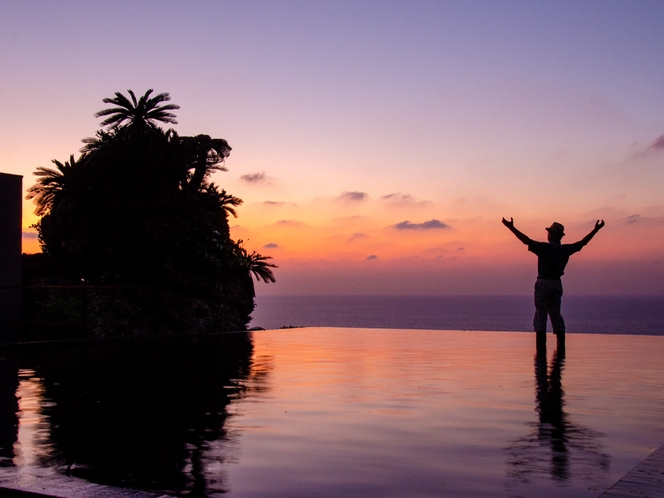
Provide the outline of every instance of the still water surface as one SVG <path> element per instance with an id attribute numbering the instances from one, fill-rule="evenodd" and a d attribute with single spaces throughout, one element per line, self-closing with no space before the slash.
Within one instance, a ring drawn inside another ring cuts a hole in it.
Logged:
<path id="1" fill-rule="evenodd" d="M 536 356 L 531 333 L 364 329 L 307 328 L 176 340 L 116 342 L 1 351 L 0 472 L 71 476 L 96 482 L 187 496 L 287 497 L 300 496 L 542 496 L 596 497 L 664 442 L 664 362 L 664 337 L 571 334 L 565 356 L 550 346 L 547 356 Z"/>

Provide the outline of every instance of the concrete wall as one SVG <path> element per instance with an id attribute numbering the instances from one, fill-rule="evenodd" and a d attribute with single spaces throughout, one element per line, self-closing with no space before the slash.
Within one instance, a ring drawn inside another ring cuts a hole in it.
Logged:
<path id="1" fill-rule="evenodd" d="M 16 341 L 20 339 L 21 293 L 20 288 L 5 288 L 20 286 L 22 281 L 21 249 L 22 227 L 22 176 L 0 173 L 0 343 Z"/>

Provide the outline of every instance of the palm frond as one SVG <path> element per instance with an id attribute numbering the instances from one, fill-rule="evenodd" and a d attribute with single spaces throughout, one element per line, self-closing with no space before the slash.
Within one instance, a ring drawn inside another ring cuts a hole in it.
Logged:
<path id="1" fill-rule="evenodd" d="M 108 108 L 95 113 L 95 117 L 100 117 L 109 116 L 100 124 L 104 126 L 118 127 L 124 124 L 138 126 L 156 126 L 155 122 L 159 122 L 177 124 L 176 115 L 168 111 L 179 109 L 178 105 L 173 104 L 159 105 L 170 100 L 170 95 L 167 93 L 161 93 L 150 99 L 153 89 L 149 89 L 137 100 L 136 96 L 132 90 L 127 90 L 132 100 L 130 101 L 126 96 L 119 92 L 115 92 L 115 97 L 102 99 L 102 102 L 115 105 L 115 107 Z"/>
<path id="2" fill-rule="evenodd" d="M 134 108 L 138 106 L 136 98 L 134 92 L 128 88 L 128 92 L 132 98 L 133 106 Z M 148 89 L 144 95 L 141 99 L 142 100 L 146 99 L 149 95 L 150 94 L 152 93 L 153 89 Z"/>
<path id="3" fill-rule="evenodd" d="M 268 260 L 273 259 L 269 256 L 264 256 L 254 251 L 250 253 L 242 246 L 243 240 L 238 240 L 236 247 L 238 260 L 256 279 L 258 281 L 262 279 L 265 283 L 276 282 L 272 269 L 273 268 L 278 268 L 278 266 L 272 263 L 269 263 Z"/>
<path id="4" fill-rule="evenodd" d="M 223 188 L 218 196 L 218 200 L 221 207 L 228 213 L 237 219 L 237 214 L 234 207 L 240 206 L 243 202 L 243 200 L 239 198 L 227 193 Z M 214 186 L 214 184 L 211 185 Z"/>
<path id="5" fill-rule="evenodd" d="M 52 161 L 56 166 L 56 168 L 42 167 L 37 167 L 37 169 L 33 174 L 38 177 L 38 181 L 27 190 L 26 199 L 33 200 L 36 205 L 35 214 L 42 216 L 47 213 L 52 209 L 58 195 L 62 193 L 66 187 L 69 181 L 73 181 L 72 177 L 73 175 L 72 170 L 79 165 L 72 154 L 68 162 L 62 163 L 56 159 Z"/>

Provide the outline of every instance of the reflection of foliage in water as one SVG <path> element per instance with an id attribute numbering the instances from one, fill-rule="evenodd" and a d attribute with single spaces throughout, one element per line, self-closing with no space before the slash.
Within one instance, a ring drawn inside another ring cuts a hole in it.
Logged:
<path id="1" fill-rule="evenodd" d="M 233 435 L 227 431 L 228 405 L 244 394 L 243 380 L 249 375 L 252 344 L 247 333 L 183 339 L 117 341 L 73 346 L 58 345 L 45 349 L 34 349 L 23 355 L 23 363 L 38 365 L 35 369 L 44 386 L 44 396 L 53 401 L 40 407 L 41 414 L 50 424 L 49 441 L 43 441 L 50 451 L 41 453 L 40 464 L 98 483 L 193 496 L 206 496 L 227 491 L 221 465 L 231 459 Z"/>
<path id="2" fill-rule="evenodd" d="M 14 449 L 14 445 L 17 439 L 18 419 L 18 401 L 16 397 L 16 393 L 19 383 L 17 376 L 17 372 L 19 368 L 19 362 L 18 355 L 14 352 L 8 351 L 4 351 L 0 360 L 0 468 L 13 466 Z"/>
<path id="3" fill-rule="evenodd" d="M 232 400 L 241 399 L 246 400 L 255 395 L 259 395 L 267 393 L 270 389 L 269 380 L 269 375 L 274 369 L 274 356 L 267 354 L 256 354 L 255 351 L 251 358 L 248 368 L 248 374 L 241 378 L 233 379 L 240 391 L 228 395 Z M 236 438 L 228 438 L 223 442 L 227 449 L 224 454 L 224 463 L 229 463 L 236 464 L 240 462 L 238 457 L 239 451 Z M 241 420 L 246 408 L 243 403 L 232 403 L 227 410 L 229 418 L 236 416 Z M 234 433 L 237 429 L 227 422 L 226 426 L 229 432 Z"/>
<path id="4" fill-rule="evenodd" d="M 546 353 L 541 351 L 535 357 L 536 397 L 536 410 L 539 415 L 539 421 L 528 424 L 529 430 L 526 436 L 511 441 L 505 449 L 507 456 L 507 475 L 518 483 L 527 484 L 537 479 L 552 479 L 562 484 L 566 481 L 573 479 L 597 481 L 607 477 L 610 461 L 609 455 L 604 452 L 600 440 L 605 434 L 571 422 L 564 410 L 564 391 L 562 387 L 562 372 L 564 368 L 564 353 L 555 352 L 550 369 L 547 369 Z"/>
<path id="5" fill-rule="evenodd" d="M 263 393 L 269 391 L 268 380 L 268 376 L 274 369 L 274 359 L 272 355 L 262 354 L 260 355 L 255 355 L 252 359 L 249 375 L 247 377 L 242 383 L 243 388 L 246 390 L 247 394 L 254 393 Z"/>

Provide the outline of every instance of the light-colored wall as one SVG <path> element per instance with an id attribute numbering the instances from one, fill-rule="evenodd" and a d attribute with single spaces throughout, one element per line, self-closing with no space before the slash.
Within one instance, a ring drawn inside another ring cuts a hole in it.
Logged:
<path id="1" fill-rule="evenodd" d="M 21 264 L 22 208 L 22 176 L 0 173 L 0 343 L 17 341 L 20 337 L 21 292 L 19 288 L 2 288 L 8 286 L 12 287 L 21 285 L 22 268 Z"/>

